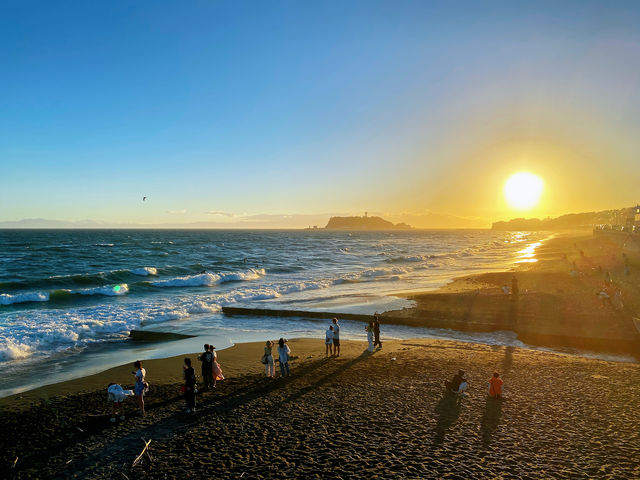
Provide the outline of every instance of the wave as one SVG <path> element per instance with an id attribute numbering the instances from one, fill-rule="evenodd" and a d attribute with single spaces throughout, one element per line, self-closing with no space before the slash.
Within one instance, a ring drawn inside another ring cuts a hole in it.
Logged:
<path id="1" fill-rule="evenodd" d="M 157 275 L 157 269 L 153 267 L 140 267 L 142 268 L 138 268 L 130 270 L 132 274 L 140 276 Z"/>
<path id="2" fill-rule="evenodd" d="M 244 281 L 255 280 L 266 275 L 265 269 L 251 269 L 246 272 L 208 273 L 179 277 L 151 282 L 151 285 L 158 287 L 184 287 L 207 286 L 211 286 L 223 283 L 237 281 Z"/>
<path id="3" fill-rule="evenodd" d="M 39 302 L 44 302 L 49 301 L 49 294 L 45 292 L 28 292 L 26 293 L 20 293 L 12 295 L 10 294 L 0 294 L 0 305 L 9 305 L 18 303 Z"/>
<path id="4" fill-rule="evenodd" d="M 91 288 L 74 290 L 66 289 L 59 289 L 48 292 L 29 292 L 13 294 L 0 294 L 0 305 L 9 305 L 21 303 L 42 302 L 66 300 L 75 295 L 79 295 L 88 296 L 92 295 L 119 296 L 125 295 L 129 292 L 129 288 L 127 284 L 116 284 L 118 285 Z"/>

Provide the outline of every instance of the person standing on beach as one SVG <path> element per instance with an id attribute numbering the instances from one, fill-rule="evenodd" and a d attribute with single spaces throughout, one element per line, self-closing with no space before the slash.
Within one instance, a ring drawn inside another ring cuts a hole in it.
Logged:
<path id="1" fill-rule="evenodd" d="M 185 387 L 185 391 L 186 413 L 196 413 L 196 382 L 195 371 L 191 365 L 191 359 L 187 357 L 184 360 L 183 371 L 184 375 Z"/>
<path id="2" fill-rule="evenodd" d="M 141 361 L 137 360 L 134 364 L 134 368 L 138 369 L 133 372 L 135 378 L 135 382 L 134 391 L 140 412 L 141 416 L 145 415 L 144 399 L 144 395 L 146 388 L 146 370 L 142 366 Z"/>
<path id="3" fill-rule="evenodd" d="M 212 356 L 212 371 L 213 383 L 212 387 L 216 389 L 216 384 L 218 380 L 224 380 L 224 378 L 220 364 L 217 361 L 217 355 L 215 351 L 215 347 L 212 345 L 210 345 L 209 350 Z"/>
<path id="4" fill-rule="evenodd" d="M 495 372 L 492 377 L 489 381 L 489 396 L 496 399 L 502 399 L 503 381 L 500 377 L 499 373 Z"/>
<path id="5" fill-rule="evenodd" d="M 365 332 L 367 333 L 368 347 L 368 351 L 373 353 L 374 349 L 374 345 L 373 340 L 374 330 L 373 321 L 369 321 L 368 325 L 365 328 Z"/>
<path id="6" fill-rule="evenodd" d="M 376 311 L 376 313 L 374 316 L 373 326 L 374 338 L 374 348 L 377 344 L 381 350 L 382 344 L 380 340 L 380 327 L 379 318 Z"/>
<path id="7" fill-rule="evenodd" d="M 198 358 L 202 363 L 202 376 L 204 385 L 204 389 L 210 389 L 213 385 L 213 375 L 212 370 L 214 357 L 210 350 L 210 344 L 204 344 L 204 351 Z"/>
<path id="8" fill-rule="evenodd" d="M 333 355 L 333 342 L 334 334 L 333 327 L 331 324 L 327 330 L 326 329 L 325 336 L 325 347 L 326 345 L 325 354 L 326 356 Z"/>
<path id="9" fill-rule="evenodd" d="M 332 321 L 333 325 L 333 346 L 334 354 L 337 358 L 340 354 L 340 327 L 338 323 L 338 319 L 333 317 Z"/>
<path id="10" fill-rule="evenodd" d="M 275 370 L 273 354 L 273 341 L 268 340 L 264 348 L 263 363 L 265 365 L 266 375 L 269 378 L 275 378 Z"/>
<path id="11" fill-rule="evenodd" d="M 279 356 L 279 360 L 281 372 L 281 377 L 290 376 L 289 361 L 290 354 L 291 352 L 286 340 L 280 337 L 279 342 L 278 350 Z"/>

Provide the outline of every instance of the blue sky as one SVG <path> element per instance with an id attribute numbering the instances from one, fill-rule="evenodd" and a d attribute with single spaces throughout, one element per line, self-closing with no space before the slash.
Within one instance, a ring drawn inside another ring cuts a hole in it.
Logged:
<path id="1" fill-rule="evenodd" d="M 0 164 L 0 221 L 35 217 L 147 224 L 197 222 L 231 223 L 256 215 L 269 215 L 268 226 L 280 226 L 278 215 L 317 215 L 368 211 L 421 224 L 428 212 L 467 217 L 481 223 L 513 216 L 501 198 L 500 187 L 509 174 L 524 169 L 544 177 L 547 189 L 536 215 L 619 207 L 634 203 L 640 176 L 638 152 L 640 57 L 640 6 L 631 2 L 355 2 L 23 2 L 0 5 Z"/>

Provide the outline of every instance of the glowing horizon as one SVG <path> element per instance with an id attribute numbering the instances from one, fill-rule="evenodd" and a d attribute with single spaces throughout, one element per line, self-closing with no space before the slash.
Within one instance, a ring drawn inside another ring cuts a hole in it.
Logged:
<path id="1" fill-rule="evenodd" d="M 455 5 L 356 1 L 344 3 L 284 3 L 240 5 L 202 2 L 149 9 L 146 5 L 95 5 L 11 4 L 3 14 L 0 49 L 5 67 L 0 95 L 4 115 L 0 117 L 0 222 L 36 218 L 132 224 L 182 224 L 206 222 L 232 226 L 245 217 L 263 227 L 289 226 L 292 217 L 312 225 L 330 212 L 353 214 L 378 211 L 382 217 L 419 226 L 484 226 L 519 215 L 504 199 L 504 181 L 515 172 L 533 172 L 544 180 L 544 193 L 536 205 L 522 212 L 532 218 L 626 207 L 637 202 L 640 100 L 636 94 L 640 73 L 640 5 L 561 4 L 497 2 L 494 10 L 470 1 Z"/>

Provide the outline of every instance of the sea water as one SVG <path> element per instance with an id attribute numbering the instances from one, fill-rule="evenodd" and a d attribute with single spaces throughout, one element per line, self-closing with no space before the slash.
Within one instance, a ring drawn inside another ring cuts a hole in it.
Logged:
<path id="1" fill-rule="evenodd" d="M 289 337 L 322 337 L 327 322 L 289 318 L 251 317 L 225 317 L 220 310 L 225 305 L 370 314 L 411 306 L 411 302 L 393 293 L 434 289 L 461 275 L 509 268 L 519 261 L 531 261 L 531 248 L 550 235 L 544 232 L 498 232 L 487 230 L 359 232 L 312 230 L 297 231 L 189 230 L 0 230 L 0 379 L 0 395 L 103 369 L 133 359 L 159 357 L 199 350 L 205 338 L 220 348 L 242 342 Z M 500 344 L 518 344 L 515 335 L 505 332 L 475 335 L 432 329 L 384 326 L 387 338 L 431 337 L 456 338 Z M 195 339 L 151 345 L 136 345 L 126 338 L 131 329 L 145 329 L 196 335 Z M 343 338 L 364 338 L 361 322 L 342 322 Z"/>

